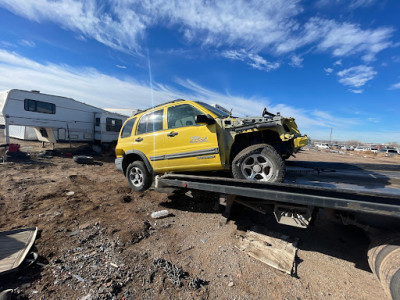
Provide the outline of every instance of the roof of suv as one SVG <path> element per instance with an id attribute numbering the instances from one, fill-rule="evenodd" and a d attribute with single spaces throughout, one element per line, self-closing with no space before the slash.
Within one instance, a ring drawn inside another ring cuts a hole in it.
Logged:
<path id="1" fill-rule="evenodd" d="M 145 112 L 152 109 L 163 106 L 168 104 L 178 102 L 187 101 L 189 100 L 181 99 L 176 99 L 171 101 L 165 102 L 164 103 L 151 107 L 150 107 L 146 109 L 139 111 L 133 115 L 137 115 Z"/>

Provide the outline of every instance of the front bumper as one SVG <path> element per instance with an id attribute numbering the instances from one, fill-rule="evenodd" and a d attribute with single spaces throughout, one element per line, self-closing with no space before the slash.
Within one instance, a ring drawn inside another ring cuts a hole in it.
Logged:
<path id="1" fill-rule="evenodd" d="M 118 170 L 122 172 L 123 172 L 123 165 L 122 167 L 123 158 L 117 158 L 115 159 L 115 163 L 117 170 Z"/>
<path id="2" fill-rule="evenodd" d="M 293 140 L 294 144 L 294 147 L 296 150 L 307 145 L 308 143 L 308 139 L 307 135 L 299 137 L 298 137 Z"/>

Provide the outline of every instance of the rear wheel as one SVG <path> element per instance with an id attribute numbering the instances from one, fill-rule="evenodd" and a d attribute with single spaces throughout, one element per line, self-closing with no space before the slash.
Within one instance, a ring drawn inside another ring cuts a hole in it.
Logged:
<path id="1" fill-rule="evenodd" d="M 372 243 L 368 252 L 368 261 L 372 271 L 378 277 L 386 292 L 394 300 L 400 300 L 400 235 L 396 234 L 388 235 Z"/>
<path id="2" fill-rule="evenodd" d="M 141 191 L 145 190 L 149 188 L 152 182 L 152 178 L 145 165 L 142 161 L 135 161 L 129 165 L 126 172 L 126 176 L 129 184 L 131 188 L 137 191 Z"/>
<path id="3" fill-rule="evenodd" d="M 282 182 L 285 174 L 285 164 L 283 160 L 276 150 L 272 146 L 265 144 L 258 144 L 246 148 L 237 154 L 232 163 L 232 173 L 234 178 L 252 180 L 250 181 L 271 182 Z"/>

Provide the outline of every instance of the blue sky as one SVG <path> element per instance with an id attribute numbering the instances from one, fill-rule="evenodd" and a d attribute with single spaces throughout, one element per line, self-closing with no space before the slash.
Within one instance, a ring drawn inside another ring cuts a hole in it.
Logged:
<path id="1" fill-rule="evenodd" d="M 357 140 L 365 142 L 400 142 L 400 0 L 318 0 L 314 1 L 282 0 L 257 1 L 235 0 L 204 1 L 196 0 L 179 1 L 113 0 L 104 1 L 44 0 L 1 0 L 0 8 L 0 90 L 18 88 L 71 97 L 93 105 L 109 108 L 144 108 L 177 98 L 197 100 L 220 104 L 238 115 L 260 115 L 265 106 L 269 111 L 295 117 L 301 131 L 314 139 L 328 139 L 333 127 L 333 140 Z"/>

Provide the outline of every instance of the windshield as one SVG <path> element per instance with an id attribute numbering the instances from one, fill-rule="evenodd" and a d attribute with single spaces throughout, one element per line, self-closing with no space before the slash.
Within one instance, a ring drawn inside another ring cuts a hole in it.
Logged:
<path id="1" fill-rule="evenodd" d="M 202 102 L 195 102 L 197 103 L 204 107 L 213 113 L 219 117 L 217 118 L 224 118 L 229 117 L 229 114 L 226 113 L 206 103 Z"/>

